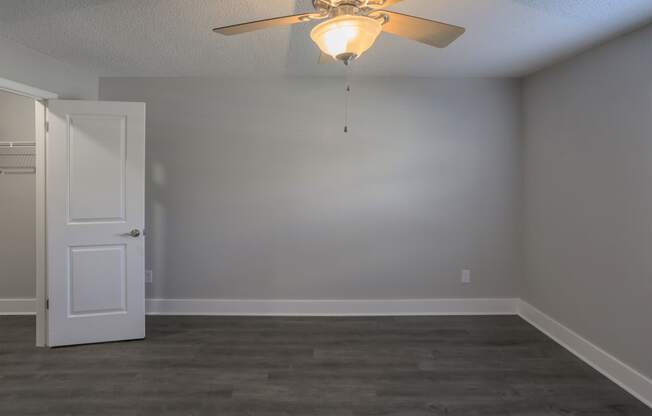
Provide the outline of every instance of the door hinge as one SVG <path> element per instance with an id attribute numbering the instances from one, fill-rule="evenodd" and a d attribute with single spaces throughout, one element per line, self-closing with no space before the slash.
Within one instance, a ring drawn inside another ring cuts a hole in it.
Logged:
<path id="1" fill-rule="evenodd" d="M 46 310 L 49 310 L 49 299 L 46 299 Z"/>
<path id="2" fill-rule="evenodd" d="M 46 121 L 45 124 L 45 131 L 48 132 L 49 132 L 49 121 Z"/>

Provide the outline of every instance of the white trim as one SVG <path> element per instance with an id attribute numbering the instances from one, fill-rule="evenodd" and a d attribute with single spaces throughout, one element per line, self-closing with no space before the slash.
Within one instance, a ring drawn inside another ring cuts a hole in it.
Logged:
<path id="1" fill-rule="evenodd" d="M 35 216 L 36 269 L 35 284 L 36 302 L 35 306 L 36 318 L 36 347 L 43 347 L 47 345 L 47 323 L 46 300 L 47 294 L 46 263 L 46 133 L 46 104 L 40 100 L 35 100 L 35 140 L 36 148 L 35 199 L 36 205 Z"/>
<path id="2" fill-rule="evenodd" d="M 524 319 L 598 371 L 647 405 L 652 408 L 652 381 L 641 373 L 629 366 L 576 333 L 526 302 L 522 300 L 518 304 L 518 314 Z"/>
<path id="3" fill-rule="evenodd" d="M 8 298 L 10 299 L 0 299 L 0 315 L 35 315 L 35 299 L 31 298 L 31 299 Z"/>
<path id="4" fill-rule="evenodd" d="M 54 99 L 58 98 L 58 95 L 54 93 L 13 81 L 4 78 L 0 78 L 0 90 L 8 91 L 12 93 L 29 97 L 37 99 Z"/>
<path id="5" fill-rule="evenodd" d="M 518 299 L 508 298 L 497 298 L 495 299 L 413 299 L 391 300 L 240 300 L 218 299 L 147 299 L 146 306 L 147 313 L 151 315 L 231 315 L 254 316 L 389 316 L 412 315 L 505 315 L 516 314 Z"/>

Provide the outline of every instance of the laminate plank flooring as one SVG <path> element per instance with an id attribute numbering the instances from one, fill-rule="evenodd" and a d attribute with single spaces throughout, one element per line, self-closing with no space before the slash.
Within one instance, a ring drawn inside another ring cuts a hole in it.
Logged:
<path id="1" fill-rule="evenodd" d="M 44 415 L 100 415 L 341 416 L 433 416 L 442 415 L 572 416 L 652 415 L 650 409 L 517 316 L 433 317 L 276 318 L 270 317 L 174 317 L 152 316 L 147 318 L 147 340 L 49 349 L 34 348 L 34 317 L 0 317 L 0 416 Z"/>

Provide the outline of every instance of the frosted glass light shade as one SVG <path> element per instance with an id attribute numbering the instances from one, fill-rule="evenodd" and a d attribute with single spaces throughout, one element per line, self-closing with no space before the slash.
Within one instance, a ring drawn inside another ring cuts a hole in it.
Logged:
<path id="1" fill-rule="evenodd" d="M 342 15 L 326 21 L 314 27 L 311 33 L 311 37 L 323 53 L 331 56 L 336 59 L 345 59 L 356 58 L 360 56 L 373 45 L 382 30 L 382 24 L 379 20 L 364 16 Z"/>

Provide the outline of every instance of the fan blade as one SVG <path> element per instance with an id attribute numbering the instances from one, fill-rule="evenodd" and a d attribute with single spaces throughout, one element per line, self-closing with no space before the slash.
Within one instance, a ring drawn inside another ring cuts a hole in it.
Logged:
<path id="1" fill-rule="evenodd" d="M 304 14 L 300 14 L 256 21 L 222 27 L 212 29 L 214 32 L 229 36 L 279 26 L 291 25 L 306 22 L 315 19 L 319 16 L 314 13 L 306 13 Z"/>
<path id="2" fill-rule="evenodd" d="M 338 62 L 330 56 L 320 51 L 320 55 L 318 63 L 321 64 L 330 64 Z"/>
<path id="3" fill-rule="evenodd" d="M 376 13 L 385 14 L 389 18 L 383 27 L 383 31 L 392 34 L 440 48 L 444 48 L 454 41 L 464 33 L 465 29 L 461 27 L 408 15 L 383 10 Z"/>
<path id="4" fill-rule="evenodd" d="M 403 1 L 404 0 L 370 0 L 367 6 L 367 7 L 375 9 L 382 9 L 386 8 Z"/>

